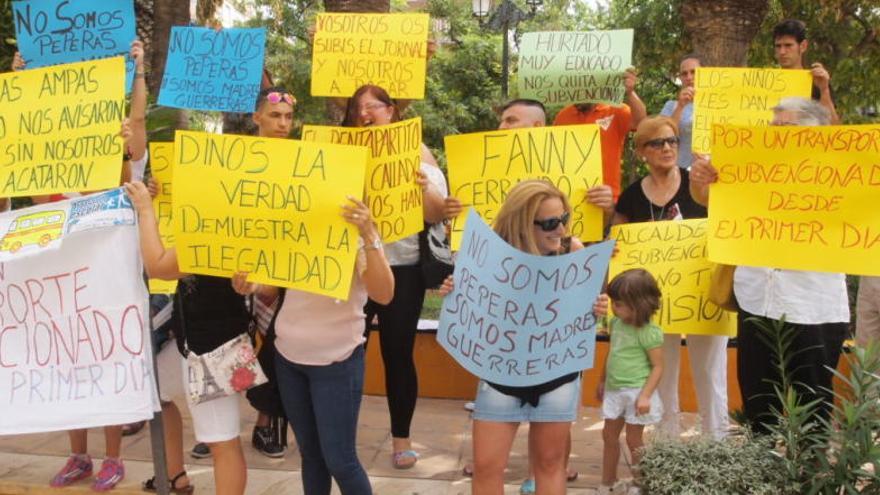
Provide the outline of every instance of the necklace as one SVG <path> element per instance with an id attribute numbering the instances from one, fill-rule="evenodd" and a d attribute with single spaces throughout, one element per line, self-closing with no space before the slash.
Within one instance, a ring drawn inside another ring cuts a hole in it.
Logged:
<path id="1" fill-rule="evenodd" d="M 680 176 L 678 170 L 674 170 L 677 176 L 676 179 L 677 184 L 674 184 L 674 193 L 664 202 L 659 214 L 655 218 L 654 208 L 654 204 L 648 193 L 648 188 L 643 185 L 642 189 L 648 203 L 651 221 L 661 221 L 665 219 L 666 210 L 672 200 L 675 196 L 675 194 L 680 186 Z M 661 198 L 658 184 L 652 175 L 648 175 L 645 180 L 649 179 L 653 185 L 654 193 L 658 195 Z"/>

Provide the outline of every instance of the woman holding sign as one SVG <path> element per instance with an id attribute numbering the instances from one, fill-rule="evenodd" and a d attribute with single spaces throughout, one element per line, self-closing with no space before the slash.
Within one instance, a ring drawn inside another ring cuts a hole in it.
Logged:
<path id="1" fill-rule="evenodd" d="M 382 356 L 384 364 L 388 406 L 390 411 L 393 448 L 392 465 L 399 469 L 411 468 L 417 461 L 419 455 L 411 449 L 410 428 L 418 394 L 418 384 L 413 354 L 417 326 L 424 299 L 426 286 L 419 263 L 420 259 L 418 233 L 386 245 L 385 251 L 393 272 L 396 285 L 394 296 L 389 305 L 377 304 L 375 300 L 369 301 L 366 306 L 367 324 L 377 315 Z M 386 125 L 400 121 L 400 110 L 384 89 L 370 84 L 359 88 L 348 101 L 342 127 L 361 127 Z M 418 183 L 422 186 L 423 196 L 424 221 L 429 224 L 439 224 L 443 219 L 443 201 L 448 192 L 445 177 L 428 149 L 422 144 L 422 155 Z"/>
<path id="2" fill-rule="evenodd" d="M 649 173 L 623 191 L 617 204 L 613 224 L 653 221 L 679 220 L 706 217 L 706 208 L 694 201 L 689 192 L 689 171 L 677 165 L 680 139 L 677 124 L 668 117 L 645 118 L 638 126 L 634 138 L 637 157 L 647 165 Z M 687 335 L 687 342 L 693 378 L 696 390 L 703 434 L 718 439 L 726 436 L 729 425 L 727 406 L 727 336 Z M 678 334 L 665 334 L 662 359 L 667 366 L 658 387 L 665 412 L 659 428 L 671 436 L 677 437 L 679 433 L 679 403 L 678 392 L 681 342 Z"/>
<path id="3" fill-rule="evenodd" d="M 474 494 L 502 494 L 504 487 L 503 475 L 514 438 L 520 422 L 529 422 L 529 461 L 534 473 L 538 494 L 564 494 L 566 490 L 566 465 L 568 456 L 570 424 L 576 420 L 581 394 L 581 373 L 571 373 L 539 385 L 522 387 L 504 386 L 483 381 L 479 384 L 473 417 L 474 468 L 472 490 Z M 584 248 L 578 239 L 566 236 L 572 209 L 567 197 L 549 182 L 538 180 L 524 180 L 510 190 L 493 223 L 493 230 L 510 245 L 527 253 L 544 256 L 553 256 L 567 253 Z M 593 311 L 597 316 L 604 316 L 607 310 L 607 299 L 603 296 L 594 304 Z M 445 295 L 453 290 L 453 279 L 449 276 L 440 291 Z"/>

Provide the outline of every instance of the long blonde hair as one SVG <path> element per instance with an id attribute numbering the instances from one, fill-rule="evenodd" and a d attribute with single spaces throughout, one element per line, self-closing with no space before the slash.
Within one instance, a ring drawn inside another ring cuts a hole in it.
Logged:
<path id="1" fill-rule="evenodd" d="M 495 232 L 512 246 L 522 251 L 533 254 L 541 255 L 535 240 L 533 223 L 542 202 L 547 199 L 557 198 L 562 201 L 565 212 L 571 212 L 571 207 L 567 197 L 559 189 L 549 182 L 544 180 L 526 180 L 519 183 L 510 190 L 493 223 L 493 228 Z M 565 224 L 566 230 L 570 227 Z"/>

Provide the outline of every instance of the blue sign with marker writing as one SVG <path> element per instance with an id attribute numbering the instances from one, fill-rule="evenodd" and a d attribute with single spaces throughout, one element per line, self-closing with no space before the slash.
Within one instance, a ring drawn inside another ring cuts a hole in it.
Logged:
<path id="1" fill-rule="evenodd" d="M 19 49 L 28 69 L 119 56 L 126 56 L 126 87 L 128 92 L 132 86 L 135 67 L 134 60 L 129 57 L 131 44 L 136 38 L 133 0 L 21 0 L 12 2 L 14 25 Z"/>
<path id="2" fill-rule="evenodd" d="M 460 364 L 476 376 L 491 383 L 509 386 L 528 386 L 541 384 L 570 373 L 592 368 L 595 356 L 595 329 L 597 320 L 592 311 L 606 275 L 614 242 L 606 241 L 561 256 L 537 256 L 520 251 L 502 240 L 472 208 L 468 215 L 463 239 L 455 263 L 454 290 L 444 298 L 437 336 L 438 343 Z"/>
<path id="3" fill-rule="evenodd" d="M 266 33 L 265 28 L 234 28 L 218 30 L 199 27 L 173 27 L 169 44 L 168 57 L 158 101 L 160 105 L 179 108 L 215 111 L 249 113 L 254 111 L 256 99 L 260 89 L 265 49 Z"/>

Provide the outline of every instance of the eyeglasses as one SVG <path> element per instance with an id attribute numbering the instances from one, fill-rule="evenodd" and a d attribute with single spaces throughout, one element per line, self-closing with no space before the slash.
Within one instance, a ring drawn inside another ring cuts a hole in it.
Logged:
<path id="1" fill-rule="evenodd" d="M 293 96 L 288 93 L 278 92 L 271 92 L 266 95 L 266 100 L 271 103 L 276 104 L 283 101 L 293 106 L 296 104 L 296 100 Z"/>
<path id="2" fill-rule="evenodd" d="M 670 147 L 674 148 L 678 146 L 680 141 L 678 137 L 673 136 L 668 138 L 659 138 L 647 141 L 643 145 L 655 149 L 662 149 L 667 143 Z"/>
<path id="3" fill-rule="evenodd" d="M 536 219 L 533 221 L 534 225 L 538 226 L 545 232 L 551 232 L 557 229 L 560 224 L 564 225 L 568 223 L 570 216 L 570 212 L 566 212 L 559 217 L 552 217 L 540 220 Z"/>
<path id="4" fill-rule="evenodd" d="M 381 102 L 374 102 L 363 105 L 359 107 L 359 112 L 369 111 L 373 111 L 381 108 L 385 108 L 389 106 L 388 104 Z"/>

